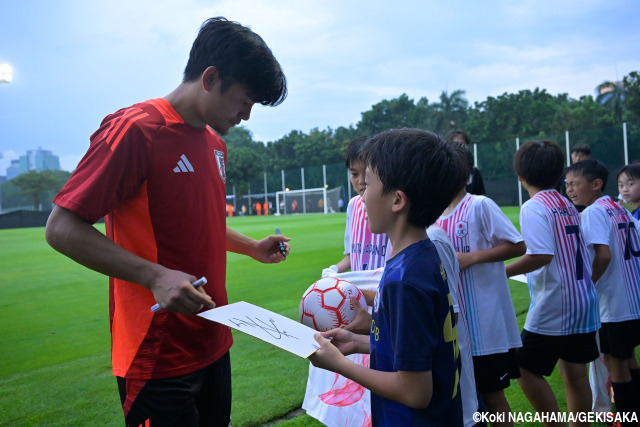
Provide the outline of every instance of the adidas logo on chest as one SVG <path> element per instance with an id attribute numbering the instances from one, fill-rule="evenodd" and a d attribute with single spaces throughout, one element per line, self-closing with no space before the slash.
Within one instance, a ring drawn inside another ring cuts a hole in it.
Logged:
<path id="1" fill-rule="evenodd" d="M 178 162 L 176 167 L 173 170 L 174 173 L 191 173 L 195 172 L 193 167 L 187 158 L 186 155 L 183 154 Z"/>

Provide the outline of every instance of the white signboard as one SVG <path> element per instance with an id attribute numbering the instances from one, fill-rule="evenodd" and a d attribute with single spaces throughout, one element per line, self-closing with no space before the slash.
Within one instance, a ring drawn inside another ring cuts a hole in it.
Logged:
<path id="1" fill-rule="evenodd" d="M 302 358 L 306 358 L 320 348 L 314 338 L 315 330 L 284 316 L 246 302 L 242 301 L 203 312 L 198 315 L 206 319 L 223 324 L 255 337 L 292 353 Z"/>

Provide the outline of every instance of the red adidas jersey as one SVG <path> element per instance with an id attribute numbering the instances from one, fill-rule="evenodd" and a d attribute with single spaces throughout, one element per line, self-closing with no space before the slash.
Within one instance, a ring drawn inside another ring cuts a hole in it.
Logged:
<path id="1" fill-rule="evenodd" d="M 211 129 L 196 129 L 186 124 L 166 100 L 155 99 L 120 110 L 104 119 L 99 129 L 92 135 L 89 149 L 68 182 L 54 200 L 57 205 L 70 210 L 93 222 L 105 216 L 107 236 L 124 248 L 150 261 L 199 277 L 205 276 L 208 280 L 205 289 L 219 307 L 228 303 L 225 285 L 226 271 L 225 165 L 226 145 Z M 186 316 L 161 310 L 153 314 L 149 309 L 155 302 L 152 292 L 137 284 L 110 278 L 110 322 L 111 326 L 113 374 L 132 379 L 157 379 L 187 374 L 211 364 L 228 351 L 233 341 L 228 327 L 192 315 Z"/>

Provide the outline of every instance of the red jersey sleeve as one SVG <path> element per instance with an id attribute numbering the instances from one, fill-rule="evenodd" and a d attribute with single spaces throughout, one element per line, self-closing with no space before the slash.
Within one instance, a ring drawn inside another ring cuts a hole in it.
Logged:
<path id="1" fill-rule="evenodd" d="M 150 158 L 149 153 L 150 149 L 149 144 L 155 129 L 154 119 L 163 119 L 154 108 L 143 104 L 138 104 L 126 109 L 121 110 L 105 118 L 100 127 L 91 137 L 90 147 L 67 183 L 54 199 L 54 203 L 72 211 L 91 222 L 95 222 L 137 194 L 148 175 Z"/>

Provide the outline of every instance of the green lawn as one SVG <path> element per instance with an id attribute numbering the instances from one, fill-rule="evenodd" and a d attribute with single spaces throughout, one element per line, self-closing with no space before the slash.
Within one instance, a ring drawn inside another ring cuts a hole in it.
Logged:
<path id="1" fill-rule="evenodd" d="M 0 395 L 0 425 L 122 425 L 122 416 L 115 382 L 110 371 L 107 279 L 76 264 L 54 251 L 44 242 L 44 228 L 0 230 Z M 228 289 L 230 302 L 244 300 L 296 319 L 300 296 L 326 266 L 333 264 L 342 258 L 345 214 L 268 217 L 235 217 L 229 219 L 229 226 L 252 237 L 259 238 L 273 232 L 277 226 L 291 239 L 292 251 L 287 261 L 278 265 L 263 265 L 235 253 L 228 256 Z M 309 362 L 234 330 L 235 342 L 231 352 L 233 372 L 233 426 L 255 426 L 279 418 L 301 406 Z M 521 327 L 529 304 L 527 285 L 513 282 L 510 287 Z M 533 411 L 514 381 L 506 393 L 512 409 L 521 412 Z M 561 380 L 555 371 L 549 380 L 557 394 L 561 409 L 566 408 Z M 321 425 L 310 417 L 304 415 L 279 424 L 283 426 Z M 507 215 L 518 225 L 518 208 L 505 208 Z"/>

